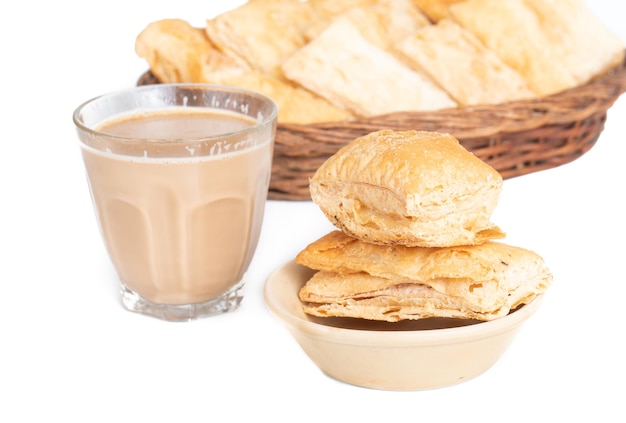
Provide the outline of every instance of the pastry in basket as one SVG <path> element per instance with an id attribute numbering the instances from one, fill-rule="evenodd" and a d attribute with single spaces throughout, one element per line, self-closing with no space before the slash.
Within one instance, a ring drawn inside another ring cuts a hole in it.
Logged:
<path id="1" fill-rule="evenodd" d="M 340 121 L 350 119 L 352 114 L 331 104 L 324 99 L 298 86 L 251 68 L 248 63 L 218 50 L 210 41 L 203 30 L 192 26 L 186 21 L 178 19 L 164 19 L 150 24 L 137 36 L 135 47 L 137 54 L 148 62 L 153 73 L 162 83 L 189 82 L 232 85 L 258 92 L 272 98 L 279 107 L 279 123 L 296 123 L 305 124 L 322 121 Z"/>
<path id="2" fill-rule="evenodd" d="M 153 74 L 163 83 L 188 82 L 197 82 L 202 80 L 202 65 L 206 56 L 213 48 L 206 36 L 203 29 L 193 27 L 186 21 L 179 19 L 163 19 L 149 24 L 137 37 L 135 43 L 135 50 L 138 56 L 147 61 Z"/>
<path id="3" fill-rule="evenodd" d="M 308 41 L 316 37 L 321 32 L 337 17 L 352 9 L 358 9 L 367 8 L 381 1 L 387 2 L 389 0 L 345 0 L 341 1 L 333 0 L 309 0 L 308 2 L 315 12 L 315 17 L 304 30 L 304 34 Z"/>
<path id="4" fill-rule="evenodd" d="M 321 19 L 313 23 L 306 31 L 307 38 L 311 40 L 321 33 L 330 23 L 337 19 L 346 19 L 359 28 L 364 38 L 374 45 L 389 51 L 397 43 L 420 28 L 431 24 L 427 16 L 410 0 L 373 0 L 365 1 L 361 0 L 360 4 L 345 8 L 340 13 L 328 14 L 325 19 Z M 320 2 L 312 1 L 312 6 L 316 9 L 320 7 Z M 335 2 L 334 4 L 342 5 L 346 2 Z M 325 7 L 328 1 L 323 1 Z"/>
<path id="5" fill-rule="evenodd" d="M 503 181 L 499 173 L 467 150 L 451 135 L 432 132 L 380 130 L 355 139 L 326 160 L 318 169 L 310 180 L 311 197 L 331 222 L 348 234 L 365 241 L 386 244 L 433 247 L 479 244 L 491 239 L 503 238 L 504 234 L 490 219 L 499 199 Z"/>
<path id="6" fill-rule="evenodd" d="M 240 86 L 271 96 L 279 105 L 279 123 L 309 124 L 323 122 L 342 122 L 399 112 L 435 111 L 477 104 L 497 104 L 527 97 L 517 73 L 536 98 L 584 84 L 623 62 L 624 44 L 590 12 L 582 0 L 390 0 L 253 0 L 207 20 L 205 28 L 193 28 L 184 21 L 172 19 L 153 22 L 137 37 L 136 52 L 149 63 L 152 72 L 160 82 L 206 82 Z"/>
<path id="7" fill-rule="evenodd" d="M 396 47 L 397 53 L 416 68 L 421 70 L 440 86 L 445 88 L 452 98 L 461 106 L 504 103 L 510 101 L 536 97 L 536 94 L 531 91 L 523 78 L 518 72 L 507 65 L 492 51 L 488 49 L 471 33 L 449 19 L 442 19 L 437 24 L 424 27 L 403 39 Z"/>
<path id="8" fill-rule="evenodd" d="M 423 75 L 413 70 L 390 53 L 366 40 L 357 27 L 347 19 L 336 19 L 320 34 L 306 45 L 298 50 L 283 63 L 282 68 L 285 76 L 296 83 L 318 94 L 339 107 L 347 109 L 356 115 L 364 117 L 408 110 L 435 110 L 456 107 L 456 102 L 451 99 L 448 94 Z"/>
<path id="9" fill-rule="evenodd" d="M 591 12 L 583 0 L 467 0 L 450 6 L 448 13 L 451 18 L 472 33 L 507 64 L 522 75 L 531 89 L 539 96 L 548 95 L 581 85 L 621 63 L 624 57 L 624 46 L 620 39 L 608 31 Z"/>
<path id="10" fill-rule="evenodd" d="M 412 0 L 415 5 L 433 22 L 435 23 L 447 17 L 448 8 L 453 4 L 467 0 Z"/>
<path id="11" fill-rule="evenodd" d="M 540 256 L 529 250 L 496 242 L 489 242 L 475 246 L 462 246 L 443 248 L 431 248 L 377 245 L 360 241 L 335 230 L 307 246 L 296 258 L 297 262 L 317 271 L 300 290 L 299 296 L 306 314 L 324 317 L 347 317 L 386 321 L 413 320 L 432 317 L 472 319 L 486 321 L 503 317 L 518 306 L 530 302 L 550 285 L 552 276 Z"/>
<path id="12" fill-rule="evenodd" d="M 335 17 L 352 8 L 356 8 L 371 5 L 383 1 L 389 1 L 387 0 L 344 0 L 340 1 L 334 0 L 308 0 L 308 2 L 316 12 L 316 19 L 326 25 Z M 314 24 L 314 22 L 310 22 L 310 24 Z"/>
<path id="13" fill-rule="evenodd" d="M 288 0 L 272 0 L 268 1 L 251 1 L 206 21 L 206 30 L 208 37 L 215 46 L 227 55 L 247 62 L 251 68 L 276 78 L 281 78 L 280 64 L 296 50 L 305 44 L 304 30 L 310 23 L 315 20 L 313 7 L 307 2 Z"/>
<path id="14" fill-rule="evenodd" d="M 238 62 L 218 51 L 214 51 L 207 55 L 207 59 L 203 64 L 202 81 L 208 83 L 235 86 L 258 92 L 269 97 L 277 103 L 279 110 L 278 123 L 294 123 L 305 124 L 323 121 L 340 121 L 350 119 L 352 115 L 347 111 L 332 104 L 309 91 L 286 81 L 263 73 L 257 70 L 239 66 Z"/>

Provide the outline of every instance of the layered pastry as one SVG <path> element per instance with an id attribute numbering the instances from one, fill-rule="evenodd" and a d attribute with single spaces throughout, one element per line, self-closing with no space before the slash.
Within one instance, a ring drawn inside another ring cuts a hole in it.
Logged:
<path id="1" fill-rule="evenodd" d="M 467 150 L 451 135 L 432 132 L 380 130 L 357 138 L 326 160 L 318 169 L 310 180 L 311 197 L 331 222 L 347 234 L 367 242 L 411 246 L 434 247 L 480 244 L 488 240 L 501 238 L 505 235 L 490 219 L 501 192 L 503 180 L 498 172 Z"/>
<path id="2" fill-rule="evenodd" d="M 296 262 L 317 271 L 305 284 L 299 294 L 305 312 L 311 315 L 325 317 L 348 317 L 391 322 L 437 317 L 471 319 L 486 321 L 503 317 L 520 305 L 530 302 L 550 285 L 552 276 L 541 257 L 532 251 L 498 242 L 487 242 L 480 245 L 439 248 L 408 247 L 396 245 L 379 245 L 361 241 L 338 231 L 333 231 L 309 245 L 296 256 Z"/>
<path id="3" fill-rule="evenodd" d="M 324 162 L 309 182 L 312 198 L 329 220 L 339 228 L 310 244 L 297 255 L 296 262 L 315 271 L 298 293 L 306 314 L 322 317 L 345 317 L 392 322 L 430 318 L 450 318 L 486 321 L 500 318 L 543 293 L 552 281 L 552 276 L 542 257 L 532 251 L 496 241 L 505 235 L 490 219 L 497 204 L 503 183 L 501 176 L 492 168 L 469 152 L 452 135 L 432 132 L 380 130 L 355 139 Z"/>

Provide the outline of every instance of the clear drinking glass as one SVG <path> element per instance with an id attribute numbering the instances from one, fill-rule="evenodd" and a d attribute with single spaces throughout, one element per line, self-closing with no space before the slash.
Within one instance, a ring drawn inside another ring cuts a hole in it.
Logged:
<path id="1" fill-rule="evenodd" d="M 276 124 L 277 108 L 273 100 L 256 93 L 232 87 L 191 84 L 158 84 L 107 94 L 88 101 L 75 110 L 73 117 L 77 130 L 92 199 L 102 237 L 121 283 L 121 302 L 128 310 L 172 321 L 188 320 L 229 311 L 238 307 L 243 297 L 244 277 L 256 248 L 262 224 L 270 177 Z"/>

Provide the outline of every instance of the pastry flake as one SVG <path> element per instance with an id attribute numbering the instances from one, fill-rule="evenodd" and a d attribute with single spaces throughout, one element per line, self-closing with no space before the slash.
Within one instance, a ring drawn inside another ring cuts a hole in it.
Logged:
<path id="1" fill-rule="evenodd" d="M 485 47 L 474 35 L 451 20 L 443 19 L 436 24 L 425 27 L 410 35 L 397 44 L 396 51 L 408 62 L 425 73 L 440 86 L 445 88 L 452 98 L 462 106 L 486 104 L 497 104 L 535 97 L 535 93 L 530 90 L 524 79 L 518 72 L 507 65 L 494 53 Z"/>
<path id="2" fill-rule="evenodd" d="M 487 242 L 482 245 L 433 248 L 376 245 L 358 240 L 338 231 L 334 231 L 307 246 L 296 258 L 297 262 L 317 271 L 298 293 L 306 314 L 325 317 L 348 317 L 387 321 L 412 320 L 434 317 L 473 319 L 484 321 L 500 318 L 521 305 L 531 301 L 551 284 L 552 276 L 541 257 L 532 251 L 498 242 Z"/>
<path id="3" fill-rule="evenodd" d="M 467 150 L 451 135 L 432 132 L 380 130 L 355 139 L 324 162 L 310 180 L 311 197 L 331 222 L 348 234 L 365 241 L 381 244 L 396 244 L 431 247 L 478 244 L 488 240 L 502 238 L 505 234 L 489 219 L 498 202 L 503 182 L 499 173 Z"/>
<path id="4" fill-rule="evenodd" d="M 282 78 L 280 66 L 285 59 L 305 44 L 304 30 L 314 18 L 314 11 L 309 3 L 295 0 L 270 0 L 266 1 L 251 1 L 206 21 L 206 32 L 210 40 L 224 53 L 247 63 L 253 69 L 276 78 Z"/>
<path id="5" fill-rule="evenodd" d="M 461 2 L 466 0 L 412 0 L 415 5 L 422 10 L 423 13 L 428 16 L 431 21 L 435 23 L 447 17 L 448 10 L 450 6 L 456 3 Z"/>
<path id="6" fill-rule="evenodd" d="M 202 65 L 206 57 L 214 48 L 206 36 L 203 29 L 193 27 L 186 21 L 179 19 L 165 19 L 151 22 L 137 37 L 135 41 L 135 50 L 138 56 L 147 61 L 153 74 L 163 83 L 192 82 L 202 82 Z"/>
<path id="7" fill-rule="evenodd" d="M 471 32 L 508 65 L 522 75 L 531 89 L 539 96 L 550 95 L 585 83 L 595 76 L 601 74 L 621 62 L 624 56 L 623 43 L 603 26 L 581 0 L 469 0 L 449 6 L 449 17 Z"/>
<path id="8" fill-rule="evenodd" d="M 356 26 L 346 19 L 337 19 L 313 40 L 298 50 L 283 63 L 282 68 L 284 75 L 294 82 L 318 94 L 337 106 L 348 110 L 358 116 L 365 117 L 401 111 L 416 110 L 438 110 L 458 106 L 448 95 L 425 76 L 411 69 L 392 54 L 367 41 Z"/>

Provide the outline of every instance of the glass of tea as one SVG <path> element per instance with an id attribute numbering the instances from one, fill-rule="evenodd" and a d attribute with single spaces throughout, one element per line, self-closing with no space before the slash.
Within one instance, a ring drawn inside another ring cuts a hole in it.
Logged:
<path id="1" fill-rule="evenodd" d="M 76 109 L 72 116 L 77 130 L 93 204 L 104 243 L 119 277 L 122 304 L 128 310 L 170 321 L 184 321 L 235 310 L 243 300 L 244 277 L 254 254 L 260 234 L 270 178 L 278 106 L 270 99 L 257 93 L 233 87 L 192 84 L 155 84 L 107 94 L 87 101 Z"/>

